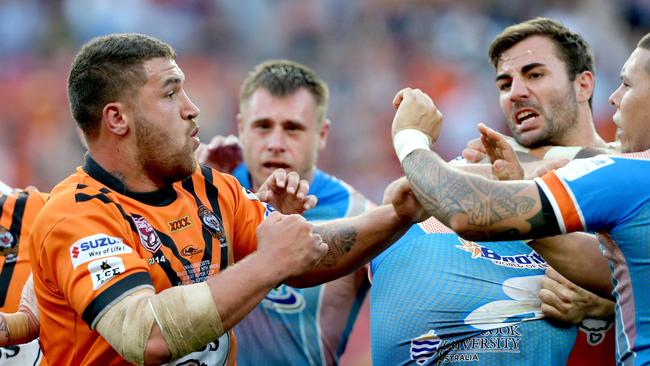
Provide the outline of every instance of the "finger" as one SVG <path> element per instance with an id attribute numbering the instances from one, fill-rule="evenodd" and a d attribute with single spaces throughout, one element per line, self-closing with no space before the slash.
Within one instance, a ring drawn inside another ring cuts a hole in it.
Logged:
<path id="1" fill-rule="evenodd" d="M 480 138 L 487 156 L 490 160 L 491 163 L 493 163 L 499 159 L 500 159 L 500 156 L 498 155 L 493 143 L 487 136 L 482 134 Z"/>
<path id="2" fill-rule="evenodd" d="M 287 176 L 287 174 L 285 170 L 281 168 L 277 168 L 272 174 L 272 182 L 274 182 L 276 187 L 283 188 L 286 186 Z"/>
<path id="3" fill-rule="evenodd" d="M 571 289 L 570 289 L 557 281 L 551 278 L 547 277 L 543 277 L 541 283 L 542 289 L 549 291 L 555 295 L 560 301 L 565 302 L 571 302 L 573 297 L 571 295 L 575 292 Z"/>
<path id="4" fill-rule="evenodd" d="M 480 137 L 478 137 L 468 141 L 466 145 L 467 148 L 477 150 L 482 151 L 483 147 L 483 146 L 480 140 Z"/>
<path id="5" fill-rule="evenodd" d="M 271 197 L 272 192 L 268 190 L 261 190 L 255 193 L 256 197 L 257 196 L 260 201 L 265 202 L 269 202 L 272 197 L 272 195 Z"/>
<path id="6" fill-rule="evenodd" d="M 297 172 L 293 171 L 290 171 L 286 176 L 286 186 L 285 188 L 287 192 L 291 194 L 295 194 L 298 190 L 298 186 L 300 182 L 300 178 Z"/>
<path id="7" fill-rule="evenodd" d="M 478 163 L 482 161 L 487 155 L 484 153 L 478 150 L 473 149 L 468 147 L 463 150 L 462 155 L 465 160 L 470 163 Z M 479 139 L 476 140 L 480 143 Z M 484 150 L 483 146 L 481 149 Z"/>
<path id="8" fill-rule="evenodd" d="M 547 277 L 556 281 L 557 282 L 566 286 L 569 285 L 575 285 L 567 279 L 553 268 L 552 267 L 548 267 L 545 273 Z"/>
<path id="9" fill-rule="evenodd" d="M 399 91 L 396 94 L 393 100 L 393 106 L 396 108 L 398 108 L 403 100 L 404 98 L 404 94 L 411 91 L 411 89 L 409 88 L 404 88 Z"/>
<path id="10" fill-rule="evenodd" d="M 557 309 L 562 309 L 563 307 L 563 301 L 553 292 L 547 289 L 543 288 L 538 292 L 538 296 L 542 304 L 546 304 L 553 307 Z"/>
<path id="11" fill-rule="evenodd" d="M 306 211 L 315 207 L 318 201 L 317 197 L 314 195 L 309 195 L 307 197 L 306 195 L 303 205 L 303 207 Z"/>
<path id="12" fill-rule="evenodd" d="M 241 143 L 237 136 L 230 134 L 232 135 L 229 135 L 225 138 L 224 143 L 226 145 L 232 145 L 241 146 Z"/>
<path id="13" fill-rule="evenodd" d="M 299 180 L 296 192 L 296 197 L 300 199 L 306 197 L 309 191 L 310 187 L 310 185 L 308 181 L 304 179 L 300 179 L 302 180 Z"/>
<path id="14" fill-rule="evenodd" d="M 563 315 L 559 310 L 548 304 L 542 303 L 541 306 L 541 310 L 544 315 L 550 318 L 556 319 L 563 320 L 565 319 Z"/>
<path id="15" fill-rule="evenodd" d="M 222 135 L 215 135 L 210 141 L 207 146 L 210 148 L 216 148 L 222 146 L 224 143 L 224 139 L 226 138 Z"/>

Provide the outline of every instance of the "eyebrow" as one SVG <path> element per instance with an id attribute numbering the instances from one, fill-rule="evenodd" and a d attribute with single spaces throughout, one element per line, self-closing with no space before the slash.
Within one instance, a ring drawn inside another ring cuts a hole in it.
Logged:
<path id="1" fill-rule="evenodd" d="M 173 77 L 165 80 L 161 88 L 165 88 L 172 84 L 179 84 L 182 82 L 181 78 L 177 77 Z"/>
<path id="2" fill-rule="evenodd" d="M 546 66 L 545 64 L 541 63 L 531 63 L 524 65 L 521 69 L 521 73 L 524 74 L 528 73 L 531 70 L 538 67 L 542 67 Z M 502 74 L 497 75 L 496 80 L 497 82 L 504 79 L 510 79 L 511 77 L 510 75 L 506 73 L 502 73 Z"/>

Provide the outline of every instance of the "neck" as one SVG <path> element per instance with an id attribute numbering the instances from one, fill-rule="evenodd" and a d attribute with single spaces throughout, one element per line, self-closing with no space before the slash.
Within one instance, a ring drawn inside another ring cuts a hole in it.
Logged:
<path id="1" fill-rule="evenodd" d="M 605 148 L 607 145 L 603 139 L 598 134 L 595 127 L 591 110 L 587 105 L 582 108 L 579 108 L 577 117 L 576 126 L 561 142 L 561 146 L 573 146 L 586 147 Z"/>
<path id="2" fill-rule="evenodd" d="M 88 152 L 97 163 L 110 174 L 122 183 L 127 190 L 133 192 L 152 192 L 164 187 L 164 184 L 151 180 L 135 157 L 135 153 L 132 148 L 124 145 L 114 144 L 113 146 L 107 144 L 103 146 L 89 146 Z"/>

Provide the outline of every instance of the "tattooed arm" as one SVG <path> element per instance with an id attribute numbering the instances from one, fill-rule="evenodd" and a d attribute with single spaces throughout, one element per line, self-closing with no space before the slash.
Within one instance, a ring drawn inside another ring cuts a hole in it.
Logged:
<path id="1" fill-rule="evenodd" d="M 508 182 L 494 181 L 475 175 L 465 173 L 447 165 L 436 153 L 420 149 L 409 154 L 403 161 L 403 169 L 416 196 L 427 212 L 437 218 L 462 236 L 474 240 L 506 240 L 554 235 L 560 232 L 555 222 L 547 223 L 542 212 L 541 200 L 536 184 L 531 181 L 516 181 Z"/>
<path id="2" fill-rule="evenodd" d="M 370 210 L 363 214 L 350 218 L 340 219 L 317 225 L 314 231 L 321 235 L 323 242 L 327 243 L 329 247 L 328 253 L 315 269 L 303 275 L 289 279 L 286 283 L 294 287 L 309 287 L 331 281 L 354 271 L 385 249 L 403 235 L 410 226 L 413 218 L 398 215 L 393 206 L 385 205 Z"/>

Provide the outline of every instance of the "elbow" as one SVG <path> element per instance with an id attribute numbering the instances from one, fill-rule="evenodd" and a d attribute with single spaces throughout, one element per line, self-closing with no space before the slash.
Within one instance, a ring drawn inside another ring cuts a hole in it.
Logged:
<path id="1" fill-rule="evenodd" d="M 144 365 L 158 365 L 163 364 L 169 362 L 171 358 L 171 354 L 168 347 L 166 342 L 160 333 L 159 336 L 150 337 L 147 341 L 145 348 L 143 357 L 144 361 Z"/>

